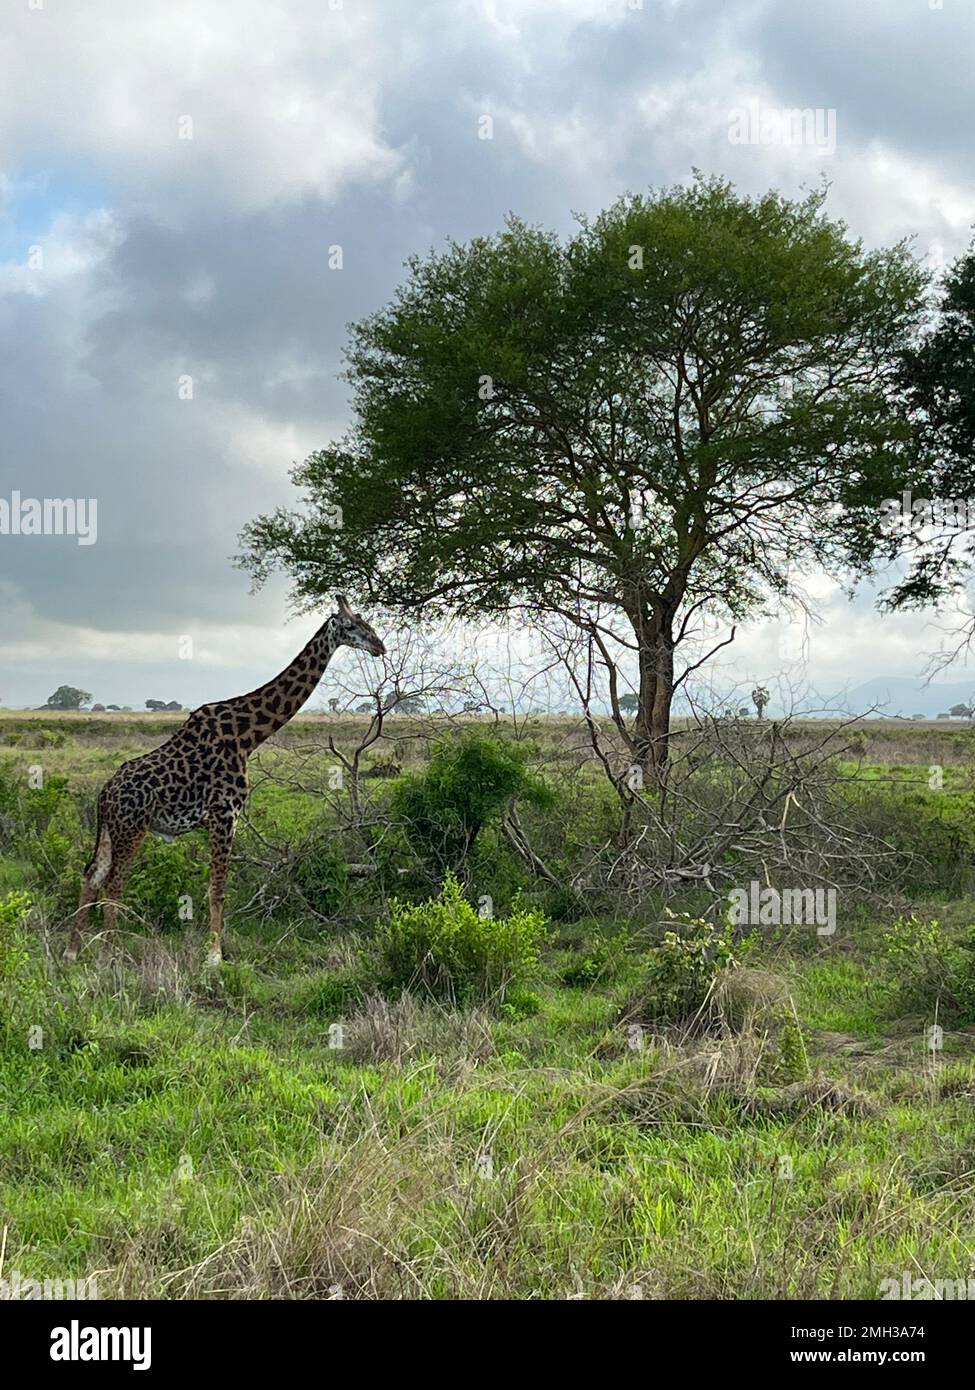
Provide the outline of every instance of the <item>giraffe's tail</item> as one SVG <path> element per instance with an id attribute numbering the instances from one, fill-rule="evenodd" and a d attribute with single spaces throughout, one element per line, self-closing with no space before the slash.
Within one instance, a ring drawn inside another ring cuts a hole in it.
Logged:
<path id="1" fill-rule="evenodd" d="M 85 867 L 84 872 L 87 875 L 92 869 L 96 863 L 103 830 L 101 797 L 99 796 L 97 805 L 96 822 L 95 847 L 89 860 Z"/>
<path id="2" fill-rule="evenodd" d="M 96 886 L 101 883 L 107 874 L 111 861 L 111 838 L 108 829 L 103 823 L 101 799 L 99 798 L 97 813 L 95 846 L 92 855 L 87 864 L 84 871 L 85 878 L 92 882 L 92 886 Z"/>

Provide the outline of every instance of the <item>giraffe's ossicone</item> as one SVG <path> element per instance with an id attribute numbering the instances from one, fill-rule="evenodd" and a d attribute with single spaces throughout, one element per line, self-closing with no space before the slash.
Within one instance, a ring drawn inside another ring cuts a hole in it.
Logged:
<path id="1" fill-rule="evenodd" d="M 95 849 L 83 875 L 81 894 L 64 959 L 76 960 L 92 907 L 101 902 L 104 910 L 103 942 L 109 949 L 116 922 L 118 900 L 133 861 L 146 834 L 151 831 L 171 837 L 205 826 L 211 845 L 209 965 L 222 960 L 222 916 L 230 852 L 236 825 L 247 798 L 247 760 L 252 752 L 293 717 L 315 690 L 336 648 L 345 645 L 381 657 L 386 649 L 369 623 L 352 611 L 343 595 L 338 596 L 338 611 L 328 618 L 289 666 L 264 685 L 244 695 L 197 708 L 165 743 L 143 756 L 124 763 L 106 783 L 99 794 Z"/>

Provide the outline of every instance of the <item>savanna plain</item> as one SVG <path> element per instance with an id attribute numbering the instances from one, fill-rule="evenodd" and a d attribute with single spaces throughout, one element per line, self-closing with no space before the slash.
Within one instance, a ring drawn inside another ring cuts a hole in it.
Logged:
<path id="1" fill-rule="evenodd" d="M 887 1280 L 968 1281 L 975 1257 L 975 792 L 975 733 L 966 723 L 677 721 L 666 789 L 608 778 L 586 724 L 570 718 L 389 716 L 371 744 L 369 715 L 299 716 L 251 761 L 251 803 L 237 839 L 227 907 L 226 962 L 205 972 L 207 849 L 205 835 L 148 839 L 128 885 L 113 952 L 104 956 L 97 932 L 73 967 L 60 960 L 94 833 L 96 790 L 120 763 L 160 743 L 181 716 L 0 713 L 0 1218 L 4 1269 L 28 1278 L 95 1279 L 100 1297 L 354 1299 L 877 1299 Z M 735 920 L 733 892 L 752 886 L 834 892 L 834 925 Z"/>

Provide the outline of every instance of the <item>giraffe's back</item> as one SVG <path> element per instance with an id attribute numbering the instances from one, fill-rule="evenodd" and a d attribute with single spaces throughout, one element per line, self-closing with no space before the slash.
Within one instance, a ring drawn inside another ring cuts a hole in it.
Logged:
<path id="1" fill-rule="evenodd" d="M 233 726 L 233 715 L 216 704 L 198 708 L 166 742 L 145 755 L 122 764 L 102 790 L 99 807 L 107 824 L 120 821 L 170 835 L 180 835 L 206 824 L 213 813 L 230 809 L 240 811 L 247 796 L 246 761 L 240 750 Z"/>

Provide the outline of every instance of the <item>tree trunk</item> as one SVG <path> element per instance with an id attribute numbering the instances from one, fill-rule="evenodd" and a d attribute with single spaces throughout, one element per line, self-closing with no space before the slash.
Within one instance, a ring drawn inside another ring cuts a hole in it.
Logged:
<path id="1" fill-rule="evenodd" d="M 653 771 L 660 777 L 668 763 L 671 709 L 674 687 L 674 646 L 670 624 L 651 630 L 648 625 L 637 631 L 639 646 L 639 705 L 634 725 L 634 736 L 637 743 L 639 762 L 644 771 Z"/>

